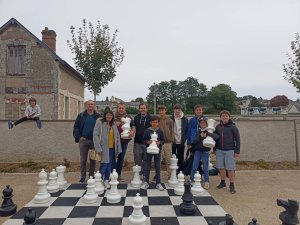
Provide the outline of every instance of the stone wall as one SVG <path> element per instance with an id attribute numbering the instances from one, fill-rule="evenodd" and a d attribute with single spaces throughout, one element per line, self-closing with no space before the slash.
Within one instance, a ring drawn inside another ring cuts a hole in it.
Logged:
<path id="1" fill-rule="evenodd" d="M 16 162 L 32 160 L 37 161 L 60 161 L 65 157 L 72 161 L 79 161 L 79 154 L 78 145 L 73 141 L 72 132 L 74 121 L 43 121 L 43 125 L 42 129 L 38 129 L 34 122 L 25 122 L 10 130 L 7 127 L 7 121 L 0 121 L 0 128 L 1 132 L 0 141 L 0 162 Z M 255 161 L 261 159 L 268 161 L 299 161 L 299 156 L 297 152 L 299 148 L 300 140 L 300 120 L 251 120 L 247 121 L 235 121 L 239 128 L 241 135 L 241 155 L 240 160 Z M 133 145 L 131 140 L 129 145 L 126 157 L 127 161 L 133 161 L 132 150 Z"/>

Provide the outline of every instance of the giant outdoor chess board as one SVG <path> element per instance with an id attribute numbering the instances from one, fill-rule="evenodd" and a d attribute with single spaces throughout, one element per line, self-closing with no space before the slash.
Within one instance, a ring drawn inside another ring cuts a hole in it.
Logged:
<path id="1" fill-rule="evenodd" d="M 3 224 L 6 225 L 22 225 L 24 216 L 30 206 L 35 210 L 37 217 L 37 225 L 45 224 L 50 225 L 124 225 L 128 224 L 128 218 L 133 211 L 132 202 L 138 192 L 143 199 L 143 211 L 147 218 L 147 225 L 207 225 L 207 221 L 212 221 L 214 225 L 224 220 L 226 212 L 222 208 L 205 189 L 200 197 L 194 197 L 194 201 L 197 206 L 197 210 L 194 216 L 186 216 L 180 213 L 179 206 L 182 201 L 180 196 L 175 195 L 173 189 L 164 185 L 167 189 L 163 191 L 155 190 L 155 184 L 151 182 L 149 190 L 135 189 L 126 184 L 118 184 L 119 191 L 122 195 L 121 202 L 116 204 L 108 204 L 105 193 L 101 195 L 98 201 L 93 204 L 86 204 L 81 200 L 86 191 L 86 184 L 70 184 L 66 190 L 51 194 L 51 201 L 45 204 L 36 204 L 31 201 Z"/>

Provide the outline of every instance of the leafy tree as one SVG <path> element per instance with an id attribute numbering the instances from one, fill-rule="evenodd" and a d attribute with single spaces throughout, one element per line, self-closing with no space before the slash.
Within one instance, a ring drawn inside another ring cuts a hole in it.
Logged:
<path id="1" fill-rule="evenodd" d="M 274 97 L 270 100 L 270 106 L 273 107 L 285 106 L 289 105 L 289 101 L 287 97 L 284 95 L 278 95 Z"/>
<path id="2" fill-rule="evenodd" d="M 126 112 L 127 114 L 136 115 L 139 111 L 137 108 L 133 107 L 126 107 Z"/>
<path id="3" fill-rule="evenodd" d="M 86 86 L 94 94 L 94 101 L 96 101 L 96 97 L 101 91 L 103 87 L 113 80 L 116 75 L 116 68 L 122 63 L 124 56 L 124 48 L 118 47 L 118 43 L 116 40 L 118 30 L 115 30 L 111 37 L 110 33 L 110 29 L 108 25 L 101 25 L 99 20 L 95 28 L 91 22 L 87 23 L 85 19 L 83 19 L 83 25 L 78 29 L 77 36 L 75 28 L 72 25 L 70 29 L 72 37 L 72 40 L 67 42 L 70 49 L 75 55 L 74 62 L 75 60 L 76 69 L 86 78 Z"/>
<path id="4" fill-rule="evenodd" d="M 250 103 L 250 107 L 262 107 L 263 105 L 257 98 L 253 96 Z"/>
<path id="5" fill-rule="evenodd" d="M 289 63 L 283 64 L 283 69 L 285 73 L 285 74 L 284 78 L 295 87 L 296 87 L 298 93 L 299 91 L 300 93 L 300 37 L 299 33 L 296 33 L 295 37 L 295 41 L 292 41 L 291 43 L 291 47 L 293 56 L 288 53 L 287 55 Z"/>
<path id="6" fill-rule="evenodd" d="M 144 99 L 141 97 L 139 97 L 134 100 L 132 101 L 137 102 L 144 102 Z"/>

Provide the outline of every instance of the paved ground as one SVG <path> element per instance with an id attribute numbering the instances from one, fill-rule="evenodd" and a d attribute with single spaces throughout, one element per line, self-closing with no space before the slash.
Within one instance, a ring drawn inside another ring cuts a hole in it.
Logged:
<path id="1" fill-rule="evenodd" d="M 278 217 L 283 208 L 276 205 L 276 199 L 279 198 L 286 200 L 289 198 L 294 199 L 300 202 L 300 171 L 286 171 L 262 170 L 258 171 L 249 170 L 245 171 L 236 171 L 236 185 L 237 193 L 233 195 L 229 193 L 228 188 L 220 190 L 216 190 L 215 187 L 219 181 L 219 177 L 211 177 L 211 186 L 209 190 L 211 194 L 227 212 L 233 216 L 237 224 L 242 225 L 247 225 L 253 217 L 257 218 L 259 223 L 262 225 L 273 225 L 280 224 Z M 10 184 L 14 190 L 14 195 L 13 200 L 18 205 L 18 209 L 22 208 L 25 204 L 31 200 L 37 192 L 38 188 L 36 184 L 38 180 L 37 174 L 0 174 L 0 181 L 1 193 L 6 184 Z M 78 182 L 79 173 L 67 173 L 66 178 L 70 183 Z M 126 172 L 124 175 L 126 183 L 130 181 L 132 175 L 131 172 Z M 9 218 L 0 218 L 0 224 L 1 224 Z M 163 174 L 163 182 L 166 182 L 166 174 Z M 300 213 L 298 211 L 298 217 L 300 217 Z"/>

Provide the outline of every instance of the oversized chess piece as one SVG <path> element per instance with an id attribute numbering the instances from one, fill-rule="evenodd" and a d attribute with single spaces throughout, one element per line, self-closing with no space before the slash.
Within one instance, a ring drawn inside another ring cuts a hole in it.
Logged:
<path id="1" fill-rule="evenodd" d="M 185 183 L 184 186 L 184 193 L 182 197 L 183 202 L 180 205 L 180 212 L 185 215 L 191 215 L 195 214 L 196 210 L 196 207 L 194 203 L 193 204 L 194 197 L 193 199 L 193 194 L 191 192 L 191 188 L 190 183 Z"/>
<path id="2" fill-rule="evenodd" d="M 121 134 L 121 138 L 124 139 L 129 138 L 130 128 L 131 130 L 130 125 L 131 119 L 129 117 L 123 118 L 125 117 L 121 118 L 121 120 L 124 124 L 121 126 L 122 130 L 123 130 Z"/>
<path id="3" fill-rule="evenodd" d="M 6 185 L 6 187 L 3 191 L 3 201 L 0 210 L 0 217 L 3 217 L 10 216 L 16 213 L 17 205 L 15 204 L 14 203 L 12 199 L 13 195 L 13 189 L 9 186 L 11 185 Z"/>
<path id="4" fill-rule="evenodd" d="M 201 185 L 201 174 L 200 176 L 199 172 L 198 170 L 194 177 L 194 182 L 192 186 L 191 190 L 194 196 L 198 196 L 200 195 L 203 190 L 204 192 L 204 190 Z"/>
<path id="5" fill-rule="evenodd" d="M 24 221 L 23 225 L 35 225 L 36 223 L 36 213 L 32 208 L 28 208 L 28 210 L 25 215 L 24 217 Z"/>
<path id="6" fill-rule="evenodd" d="M 118 192 L 117 185 L 120 183 L 116 180 L 118 179 L 118 175 L 115 169 L 113 169 L 113 171 L 110 175 L 110 181 L 109 183 L 111 187 L 111 189 L 107 191 L 107 196 L 106 196 L 108 204 L 109 203 L 117 203 L 121 201 L 121 194 Z"/>
<path id="7" fill-rule="evenodd" d="M 55 193 L 59 191 L 59 186 L 57 182 L 57 173 L 54 168 L 49 174 L 49 182 L 47 186 L 47 191 L 50 193 Z"/>
<path id="8" fill-rule="evenodd" d="M 97 201 L 98 197 L 98 195 L 95 190 L 95 181 L 91 176 L 89 180 L 88 178 L 87 185 L 87 191 L 85 195 L 84 194 L 83 199 L 84 203 L 89 204 L 95 203 Z"/>
<path id="9" fill-rule="evenodd" d="M 259 225 L 259 223 L 257 223 L 257 219 L 255 218 L 253 218 L 251 222 L 248 223 L 248 225 Z"/>
<path id="10" fill-rule="evenodd" d="M 207 122 L 208 126 L 204 129 L 208 131 L 208 133 L 213 133 L 215 130 L 216 121 L 213 119 L 208 119 Z M 207 135 L 207 136 L 203 141 L 203 145 L 206 147 L 211 148 L 215 146 L 215 142 L 213 138 Z"/>
<path id="11" fill-rule="evenodd" d="M 99 171 L 97 171 L 94 176 L 95 178 L 95 190 L 98 195 L 103 194 L 105 189 L 102 178 L 101 177 L 101 173 L 100 175 Z"/>
<path id="12" fill-rule="evenodd" d="M 140 180 L 140 176 L 139 174 L 141 170 L 141 166 L 135 165 L 137 166 L 134 166 L 132 167 L 134 174 L 133 180 L 131 182 L 131 186 L 135 188 L 140 188 L 142 183 L 141 178 Z"/>
<path id="13" fill-rule="evenodd" d="M 286 210 L 279 214 L 279 218 L 282 222 L 282 225 L 294 225 L 299 224 L 299 220 L 297 216 L 297 215 L 299 208 L 299 202 L 295 200 L 289 199 L 286 201 L 279 199 L 277 199 L 277 205 L 282 207 Z"/>
<path id="14" fill-rule="evenodd" d="M 178 183 L 176 187 L 174 189 L 175 194 L 178 195 L 183 195 L 184 191 L 184 175 L 181 170 L 180 173 L 178 175 Z"/>
<path id="15" fill-rule="evenodd" d="M 237 225 L 234 221 L 232 216 L 230 214 L 226 214 L 225 217 L 225 221 L 219 223 L 219 225 Z"/>
<path id="16" fill-rule="evenodd" d="M 50 201 L 50 197 L 51 197 L 47 190 L 47 182 L 48 184 L 47 178 L 47 174 L 43 168 L 42 170 L 39 174 L 39 180 L 37 184 L 38 184 L 39 188 L 37 195 L 34 196 L 34 202 L 38 204 L 46 203 Z"/>
<path id="17" fill-rule="evenodd" d="M 169 165 L 170 171 L 170 179 L 168 180 L 168 184 L 169 186 L 175 188 L 178 183 L 177 177 L 176 176 L 176 172 L 178 168 L 177 164 L 178 160 L 179 159 L 177 159 L 175 154 L 174 153 L 170 159 L 170 167 Z"/>
<path id="18" fill-rule="evenodd" d="M 61 165 L 57 167 L 56 166 L 56 171 L 58 176 L 57 181 L 60 190 L 65 190 L 67 187 L 67 181 L 65 179 L 64 174 L 66 170 L 66 167 Z"/>
<path id="19" fill-rule="evenodd" d="M 146 225 L 146 217 L 143 213 L 142 209 L 143 205 L 142 202 L 142 198 L 141 198 L 139 193 L 137 193 L 133 200 L 133 211 L 131 215 L 130 215 L 128 219 L 129 219 L 129 225 Z"/>
<path id="20" fill-rule="evenodd" d="M 151 135 L 151 143 L 147 148 L 147 153 L 150 154 L 159 154 L 159 149 L 157 145 L 157 140 L 158 136 L 156 132 L 154 131 Z"/>

